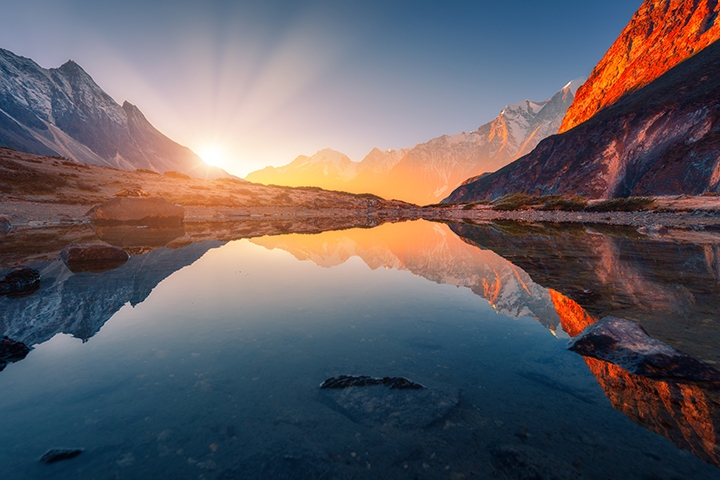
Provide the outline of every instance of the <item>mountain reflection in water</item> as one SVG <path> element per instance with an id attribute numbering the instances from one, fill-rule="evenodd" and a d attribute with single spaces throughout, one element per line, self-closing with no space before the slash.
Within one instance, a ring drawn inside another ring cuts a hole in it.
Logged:
<path id="1" fill-rule="evenodd" d="M 251 242 L 270 250 L 279 249 L 328 269 L 358 257 L 373 270 L 381 268 L 407 271 L 437 283 L 466 288 L 487 300 L 495 311 L 512 318 L 532 317 L 558 337 L 573 337 L 601 317 L 611 314 L 640 322 L 652 336 L 711 364 L 719 360 L 717 320 L 720 316 L 719 245 L 683 244 L 644 237 L 629 230 L 599 230 L 576 226 L 566 229 L 550 226 L 445 224 L 418 221 L 383 225 L 370 229 L 352 229 L 314 234 L 293 234 L 252 238 Z M 221 241 L 205 241 L 174 249 L 164 247 L 131 257 L 125 265 L 109 272 L 72 274 L 60 260 L 33 265 L 41 270 L 43 282 L 39 291 L 25 298 L 0 298 L 0 334 L 31 346 L 45 342 L 59 333 L 68 333 L 87 342 L 126 302 L 134 306 L 144 301 L 163 279 L 198 260 L 209 250 L 223 245 Z M 592 358 L 583 359 L 613 406 L 637 424 L 661 435 L 710 464 L 720 465 L 720 394 L 708 386 L 655 380 L 633 375 L 615 365 Z"/>
<path id="2" fill-rule="evenodd" d="M 663 340 L 687 352 L 700 352 L 714 364 L 720 357 L 715 329 L 707 337 L 702 319 L 720 317 L 720 293 L 717 245 L 685 245 L 649 239 L 626 229 L 604 229 L 614 236 L 576 226 L 565 229 L 555 226 L 524 226 L 517 224 L 472 225 L 468 224 L 431 224 L 423 221 L 380 226 L 374 229 L 327 232 L 317 235 L 292 235 L 254 239 L 254 244 L 286 250 L 300 260 L 309 260 L 323 267 L 337 266 L 355 255 L 373 269 L 383 267 L 409 271 L 438 283 L 465 287 L 488 300 L 495 310 L 511 317 L 531 316 L 556 335 L 561 332 L 573 337 L 605 315 L 614 315 L 639 320 L 649 331 L 664 334 Z M 714 388 L 651 379 L 631 374 L 618 366 L 593 358 L 584 359 L 613 406 L 635 422 L 667 438 L 680 448 L 688 450 L 709 463 L 720 466 L 720 391 Z M 539 278 L 544 285 L 578 293 L 595 314 L 590 313 L 578 303 L 554 289 L 541 286 L 532 279 Z M 512 257 L 522 268 L 503 257 Z M 695 329 L 688 332 L 688 323 Z"/>

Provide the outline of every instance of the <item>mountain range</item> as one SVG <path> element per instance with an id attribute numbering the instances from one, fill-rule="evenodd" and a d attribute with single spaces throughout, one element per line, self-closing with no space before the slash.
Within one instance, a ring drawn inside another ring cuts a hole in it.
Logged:
<path id="1" fill-rule="evenodd" d="M 468 202 L 495 198 L 510 193 L 581 195 L 591 198 L 607 198 L 646 195 L 700 194 L 720 191 L 720 50 L 720 21 L 717 15 L 720 7 L 715 0 L 678 1 L 673 0 L 646 0 L 618 39 L 595 68 L 588 80 L 578 91 L 577 97 L 563 121 L 562 133 L 545 139 L 529 154 L 492 174 L 466 183 L 446 197 L 445 202 Z"/>
<path id="2" fill-rule="evenodd" d="M 138 108 L 127 101 L 121 106 L 105 93 L 77 63 L 69 61 L 58 68 L 44 69 L 30 59 L 19 56 L 0 48 L 0 146 L 38 155 L 58 156 L 80 163 L 107 166 L 126 170 L 145 169 L 161 172 L 178 171 L 194 177 L 211 179 L 231 176 L 224 170 L 206 165 L 199 156 L 168 138 L 152 126 Z"/>
<path id="3" fill-rule="evenodd" d="M 313 186 L 356 193 L 371 193 L 387 198 L 397 199 L 419 204 L 436 203 L 469 177 L 492 172 L 529 152 L 543 139 L 557 132 L 567 109 L 571 105 L 576 91 L 584 80 L 578 79 L 569 83 L 548 100 L 542 102 L 524 101 L 506 106 L 494 120 L 481 126 L 475 131 L 441 136 L 408 149 L 382 151 L 374 148 L 361 162 L 355 162 L 341 153 L 328 149 L 319 151 L 311 157 L 301 156 L 283 167 L 269 167 L 249 174 L 245 179 L 252 182 L 292 186 Z"/>

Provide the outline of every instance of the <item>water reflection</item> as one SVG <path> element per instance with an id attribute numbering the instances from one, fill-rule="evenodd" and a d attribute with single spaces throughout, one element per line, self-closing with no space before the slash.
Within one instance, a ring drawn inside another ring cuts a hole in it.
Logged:
<path id="1" fill-rule="evenodd" d="M 497 313 L 516 319 L 530 316 L 558 337 L 573 337 L 602 316 L 612 314 L 640 321 L 655 337 L 711 363 L 718 358 L 716 330 L 712 321 L 720 317 L 720 295 L 717 245 L 682 244 L 648 239 L 628 230 L 600 231 L 577 226 L 566 230 L 551 226 L 442 224 L 419 221 L 313 234 L 292 234 L 254 238 L 251 242 L 268 250 L 287 251 L 296 258 L 330 269 L 360 259 L 373 271 L 384 269 L 409 272 L 436 283 L 467 289 L 487 300 Z M 146 300 L 159 283 L 224 243 L 216 240 L 192 243 L 178 248 L 159 247 L 136 252 L 124 266 L 108 272 L 72 274 L 60 260 L 38 264 L 44 280 L 39 291 L 29 297 L 12 299 L 0 298 L 0 334 L 33 346 L 45 342 L 62 332 L 87 341 L 125 304 L 138 305 Z M 652 380 L 631 374 L 608 362 L 586 358 L 586 363 L 613 407 L 637 423 L 711 464 L 720 465 L 720 397 L 716 390 L 704 386 Z M 433 367 L 441 367 L 435 357 L 448 350 L 444 339 L 418 335 L 383 361 L 384 369 L 400 358 L 411 364 L 426 356 Z M 560 383 L 541 368 L 555 369 L 553 350 L 545 364 L 514 372 L 524 379 L 571 397 L 592 411 L 593 397 L 572 384 Z M 495 447 L 492 461 L 499 472 L 508 467 L 502 462 L 539 462 L 542 454 L 523 444 Z M 362 342 L 379 344 L 409 334 L 398 326 L 382 325 L 378 333 L 365 333 Z M 289 289 L 282 293 L 301 305 L 290 311 L 299 324 L 314 316 L 304 316 L 314 303 Z M 125 232 L 97 232 L 112 243 L 114 234 L 124 246 L 143 248 L 156 239 L 142 236 L 132 245 Z M 271 335 L 264 331 L 239 337 L 239 355 L 250 355 L 251 347 Z M 280 333 L 298 343 L 325 334 L 326 326 L 309 334 L 289 327 Z M 332 348 L 331 363 L 339 365 L 347 347 L 332 340 L 318 344 L 318 350 Z M 284 383 L 277 379 L 274 394 L 261 393 L 257 398 L 277 404 L 272 395 L 287 394 L 287 384 L 298 381 L 294 377 Z M 205 373 L 190 372 L 192 388 L 210 396 Z M 263 358 L 280 358 L 289 347 L 281 342 L 262 348 Z M 295 413 L 278 423 L 291 431 L 308 419 Z M 470 392 L 462 395 L 458 407 L 479 415 Z M 436 429 L 453 433 L 458 424 L 451 417 L 435 425 Z M 521 355 L 501 346 L 491 357 L 496 359 Z M 504 429 L 501 421 L 482 417 L 475 423 Z M 219 404 L 238 392 L 228 386 L 216 386 L 223 394 Z M 219 428 L 231 439 L 239 436 L 234 423 Z M 472 368 L 454 362 L 459 377 L 470 377 Z M 508 434 L 525 443 L 529 435 L 522 428 Z M 163 430 L 156 441 L 164 447 L 171 435 Z M 452 341 L 463 352 L 465 331 Z M 257 314 L 269 306 L 241 304 Z M 313 429 L 326 420 L 319 414 L 312 414 Z M 503 393 L 487 392 L 485 396 L 503 402 Z M 171 347 L 153 353 L 158 359 L 167 357 Z M 467 433 L 467 443 L 478 442 L 472 429 Z M 193 360 L 201 356 L 189 349 L 183 352 Z M 370 365 L 365 352 L 356 365 Z M 168 455 L 181 449 L 173 445 L 162 451 Z M 299 351 L 295 353 L 298 365 L 307 359 Z M 422 328 L 430 332 L 431 319 L 424 319 Z M 306 467 L 308 472 L 322 473 L 315 464 Z M 223 352 L 218 339 L 210 352 Z M 257 461 L 262 468 L 271 461 L 264 456 Z M 173 231 L 157 241 L 177 238 Z M 507 381 L 501 378 L 494 388 L 500 390 Z M 344 312 L 349 308 L 341 302 L 337 308 Z M 532 390 L 525 382 L 517 389 Z M 209 328 L 200 335 L 213 336 Z M 266 428 L 255 420 L 259 432 Z M 541 401 L 554 405 L 555 398 Z M 487 369 L 503 368 L 489 363 Z M 299 456 L 299 465 L 308 460 Z M 291 474 L 280 468 L 276 473 Z"/>

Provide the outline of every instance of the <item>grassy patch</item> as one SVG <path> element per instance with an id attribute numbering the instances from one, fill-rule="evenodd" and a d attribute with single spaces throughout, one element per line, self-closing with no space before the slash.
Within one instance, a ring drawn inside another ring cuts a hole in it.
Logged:
<path id="1" fill-rule="evenodd" d="M 553 198 L 545 202 L 540 208 L 540 210 L 551 211 L 555 210 L 566 211 L 582 211 L 587 207 L 588 203 L 585 197 L 579 196 L 568 198 Z"/>
<path id="2" fill-rule="evenodd" d="M 147 174 L 159 175 L 159 173 L 153 170 L 145 169 L 136 169 L 135 172 Z"/>
<path id="3" fill-rule="evenodd" d="M 165 171 L 163 175 L 169 178 L 172 178 L 189 180 L 192 178 L 190 176 L 180 172 L 174 171 Z"/>
<path id="4" fill-rule="evenodd" d="M 545 203 L 548 199 L 544 197 L 519 193 L 514 193 L 512 194 L 508 194 L 495 200 L 493 203 L 493 210 L 504 211 L 520 210 Z"/>
<path id="5" fill-rule="evenodd" d="M 618 198 L 602 201 L 588 206 L 584 211 L 593 212 L 616 212 L 620 211 L 624 212 L 649 210 L 656 206 L 656 201 L 650 197 L 629 197 L 627 198 Z"/>

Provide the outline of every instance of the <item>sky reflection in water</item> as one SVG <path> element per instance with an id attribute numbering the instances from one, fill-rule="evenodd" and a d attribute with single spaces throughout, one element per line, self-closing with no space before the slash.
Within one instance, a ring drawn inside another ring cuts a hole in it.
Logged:
<path id="1" fill-rule="evenodd" d="M 565 350 L 569 313 L 558 307 L 567 298 L 532 282 L 529 274 L 492 252 L 465 242 L 446 226 L 425 221 L 310 235 L 289 235 L 208 245 L 175 264 L 180 269 L 161 282 L 144 301 L 135 282 L 135 306 L 125 303 L 86 344 L 65 334 L 45 341 L 43 336 L 14 327 L 7 315 L 2 319 L 15 335 L 43 341 L 24 360 L 10 365 L 0 374 L 0 459 L 10 478 L 461 478 L 472 475 L 516 478 L 531 471 L 546 478 L 717 478 L 718 469 L 675 447 L 666 437 L 711 463 L 717 413 L 702 411 L 702 404 L 681 420 L 672 416 L 688 408 L 663 410 L 653 403 L 653 385 Z M 396 423 L 369 413 L 361 419 L 317 387 L 330 375 L 404 376 L 458 401 L 448 412 L 429 411 L 421 404 Z M 124 292 L 141 269 L 131 264 L 103 274 L 55 275 L 55 285 L 34 295 L 43 295 L 47 311 L 73 302 L 72 278 L 82 287 L 115 276 L 116 301 L 132 300 Z M 86 447 L 80 458 L 52 465 L 40 465 L 37 460 L 49 447 Z M 153 286 L 172 271 L 172 255 L 184 254 L 163 249 L 136 258 L 148 269 L 159 266 L 149 260 L 163 254 L 165 273 L 147 284 Z M 643 428 L 634 414 L 669 416 L 657 425 L 671 425 L 658 436 L 651 424 Z M 706 393 L 682 390 L 696 400 Z M 61 265 L 44 265 L 48 272 L 61 270 Z M 623 389 L 636 382 L 629 398 Z M 705 398 L 705 407 L 713 406 L 713 397 Z M 624 414 L 611 406 L 626 405 Z M 84 303 L 109 299 L 83 298 Z M 50 320 L 40 330 L 50 332 Z"/>

